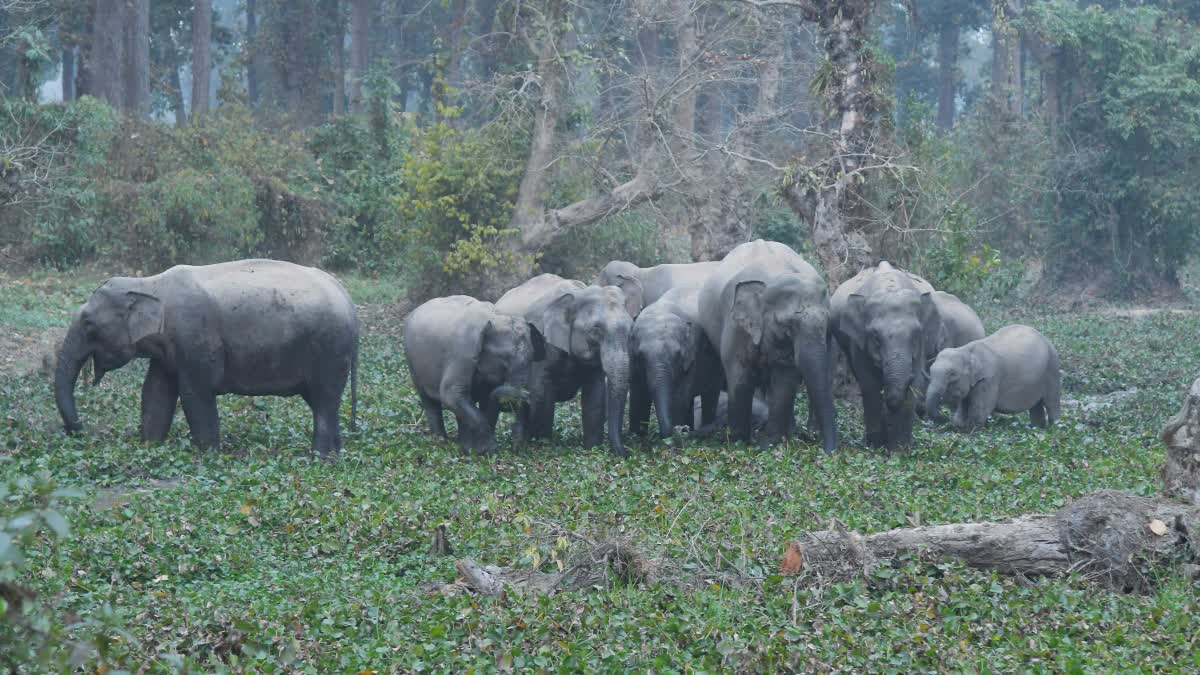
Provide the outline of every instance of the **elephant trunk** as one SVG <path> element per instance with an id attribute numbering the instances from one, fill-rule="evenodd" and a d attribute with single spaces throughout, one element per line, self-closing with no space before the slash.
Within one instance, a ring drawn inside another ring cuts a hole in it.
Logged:
<path id="1" fill-rule="evenodd" d="M 933 381 L 928 387 L 925 399 L 925 411 L 927 415 L 938 417 L 944 394 L 944 388 L 941 382 Z"/>
<path id="2" fill-rule="evenodd" d="M 653 367 L 653 380 L 652 387 L 654 394 L 654 403 L 660 431 L 660 436 L 665 439 L 672 436 L 674 428 L 674 421 L 672 417 L 674 381 L 669 363 L 663 357 Z"/>
<path id="3" fill-rule="evenodd" d="M 912 358 L 908 355 L 894 351 L 886 357 L 883 364 L 884 394 L 885 403 L 889 409 L 897 409 L 905 403 L 913 377 Z"/>
<path id="4" fill-rule="evenodd" d="M 601 365 L 607 381 L 607 420 L 610 448 L 613 453 L 622 457 L 626 455 L 621 433 L 625 408 L 630 382 L 630 362 L 627 346 L 628 341 L 626 335 L 618 335 L 611 341 L 615 344 L 605 345 L 601 350 Z"/>
<path id="5" fill-rule="evenodd" d="M 795 358 L 797 367 L 806 384 L 809 399 L 808 404 L 814 409 L 821 432 L 823 449 L 828 455 L 836 449 L 838 445 L 835 407 L 833 398 L 831 365 L 832 345 L 827 338 L 825 341 L 808 341 L 804 344 L 797 343 L 795 349 Z"/>
<path id="6" fill-rule="evenodd" d="M 57 360 L 55 375 L 55 401 L 65 428 L 69 432 L 76 432 L 82 429 L 77 412 L 74 391 L 80 373 L 84 364 L 91 354 L 91 349 L 84 335 L 81 321 L 77 318 L 72 324 L 67 333 Z"/>

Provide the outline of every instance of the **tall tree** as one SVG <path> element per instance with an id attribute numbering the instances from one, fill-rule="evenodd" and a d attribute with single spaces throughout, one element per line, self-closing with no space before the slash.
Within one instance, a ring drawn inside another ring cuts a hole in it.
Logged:
<path id="1" fill-rule="evenodd" d="M 335 1 L 333 5 L 334 23 L 334 31 L 332 48 L 333 54 L 334 82 L 333 103 L 332 107 L 334 116 L 345 114 L 346 88 L 345 47 L 345 29 L 340 1 Z"/>
<path id="2" fill-rule="evenodd" d="M 993 97 L 1003 108 L 1012 114 L 1020 114 L 1023 109 L 1023 93 L 1020 78 L 1023 69 L 1022 60 L 1021 38 L 1015 24 L 1015 19 L 1020 16 L 1022 8 L 1022 0 L 993 0 L 993 17 L 992 26 L 993 54 L 991 72 Z"/>
<path id="3" fill-rule="evenodd" d="M 96 0 L 92 33 L 90 67 L 91 80 L 89 92 L 118 109 L 122 108 L 126 105 L 125 88 L 124 45 L 125 41 L 126 4 L 125 0 Z"/>
<path id="4" fill-rule="evenodd" d="M 210 81 L 212 66 L 211 55 L 212 33 L 212 15 L 211 0 L 195 0 L 192 24 L 192 118 L 194 120 L 208 112 L 210 101 Z"/>
<path id="5" fill-rule="evenodd" d="M 350 98 L 352 109 L 358 111 L 364 110 L 365 102 L 363 92 L 363 81 L 369 65 L 370 51 L 370 33 L 373 4 L 372 0 L 351 0 L 351 48 L 350 61 L 351 79 Z"/>
<path id="6" fill-rule="evenodd" d="M 246 0 L 245 8 L 246 16 L 246 44 L 247 94 L 251 106 L 256 106 L 259 101 L 259 81 L 261 69 L 261 58 L 257 41 L 258 29 L 258 13 L 257 0 Z"/>
<path id="7" fill-rule="evenodd" d="M 150 78 L 150 0 L 128 0 L 126 5 L 125 40 L 125 110 L 136 116 L 144 116 L 149 113 L 151 89 Z"/>
<path id="8" fill-rule="evenodd" d="M 62 48 L 61 52 L 62 68 L 62 85 L 63 101 L 69 103 L 76 100 L 76 60 L 77 48 L 74 44 Z"/>

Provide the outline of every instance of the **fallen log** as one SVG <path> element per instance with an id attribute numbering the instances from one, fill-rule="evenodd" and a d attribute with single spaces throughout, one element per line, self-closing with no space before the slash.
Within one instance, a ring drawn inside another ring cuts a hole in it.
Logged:
<path id="1" fill-rule="evenodd" d="M 1179 413 L 1167 421 L 1161 436 L 1168 449 L 1167 460 L 1160 473 L 1162 495 L 1153 499 L 1110 489 L 1081 497 L 1054 514 L 1032 514 L 1001 522 L 963 523 L 898 529 L 865 536 L 836 525 L 827 530 L 808 533 L 788 544 L 780 569 L 791 576 L 805 570 L 820 576 L 842 576 L 866 572 L 903 554 L 924 553 L 939 557 L 959 559 L 971 566 L 1015 575 L 1050 576 L 1079 573 L 1127 591 L 1147 591 L 1162 573 L 1180 573 L 1200 579 L 1200 379 L 1194 381 Z"/>

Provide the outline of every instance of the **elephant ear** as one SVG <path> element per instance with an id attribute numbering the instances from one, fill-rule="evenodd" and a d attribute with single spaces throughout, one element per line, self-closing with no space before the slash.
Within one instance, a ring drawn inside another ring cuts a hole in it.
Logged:
<path id="1" fill-rule="evenodd" d="M 750 336 L 753 345 L 757 347 L 761 343 L 763 331 L 764 315 L 763 298 L 766 286 L 764 282 L 758 281 L 745 281 L 737 284 L 735 288 L 731 316 L 733 322 L 747 332 Z"/>
<path id="2" fill-rule="evenodd" d="M 570 292 L 564 292 L 546 307 L 539 320 L 533 320 L 534 325 L 541 333 L 546 343 L 565 352 L 570 352 L 571 338 L 575 299 L 575 295 Z"/>
<path id="3" fill-rule="evenodd" d="M 838 318 L 838 327 L 840 331 L 849 337 L 851 342 L 860 349 L 865 349 L 865 333 L 866 299 L 864 295 L 857 293 L 852 293 L 849 297 L 846 309 Z"/>
<path id="4" fill-rule="evenodd" d="M 545 340 L 541 331 L 532 322 L 528 322 L 528 329 L 531 343 L 534 361 L 540 361 L 545 359 Z"/>
<path id="5" fill-rule="evenodd" d="M 644 307 L 644 287 L 641 281 L 634 277 L 623 274 L 617 274 L 617 284 L 624 295 L 625 299 L 625 307 L 631 318 L 636 318 Z"/>
<path id="6" fill-rule="evenodd" d="M 144 338 L 162 333 L 164 324 L 164 311 L 161 299 L 153 295 L 136 291 L 128 291 L 126 295 L 128 312 L 127 317 L 127 325 L 131 344 L 135 344 Z"/>

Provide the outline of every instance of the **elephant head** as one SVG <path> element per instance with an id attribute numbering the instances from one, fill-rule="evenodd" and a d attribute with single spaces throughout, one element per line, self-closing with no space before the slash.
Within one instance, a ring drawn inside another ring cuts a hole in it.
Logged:
<path id="1" fill-rule="evenodd" d="M 80 372 L 87 359 L 92 358 L 95 375 L 93 384 L 98 384 L 105 373 L 123 366 L 139 354 L 139 344 L 162 334 L 164 323 L 163 301 L 141 279 L 117 277 L 109 280 L 94 292 L 76 314 L 65 337 L 55 370 L 55 396 L 58 409 L 68 432 L 81 429 L 76 409 L 74 390 Z"/>
<path id="2" fill-rule="evenodd" d="M 635 323 L 630 350 L 640 363 L 646 380 L 645 385 L 652 397 L 662 438 L 670 438 L 676 424 L 692 424 L 690 413 L 692 404 L 690 378 L 695 362 L 697 345 L 701 329 L 693 322 L 675 316 L 646 322 L 644 316 Z"/>
<path id="3" fill-rule="evenodd" d="M 950 348 L 944 350 L 938 355 L 930 369 L 930 378 L 925 400 L 926 411 L 932 415 L 937 412 L 943 403 L 955 408 L 986 375 L 984 366 L 969 348 Z"/>
<path id="4" fill-rule="evenodd" d="M 732 319 L 748 336 L 753 346 L 757 349 L 759 366 L 769 371 L 774 367 L 793 366 L 805 381 L 809 395 L 809 405 L 814 408 L 820 426 L 825 452 L 832 452 L 837 446 L 836 423 L 831 383 L 831 342 L 829 330 L 829 298 L 825 281 L 796 274 L 783 274 L 768 281 L 744 281 L 736 285 L 731 311 Z"/>
<path id="5" fill-rule="evenodd" d="M 597 284 L 601 286 L 617 286 L 626 297 L 626 308 L 631 318 L 636 318 L 644 307 L 644 287 L 639 275 L 640 268 L 631 263 L 623 261 L 612 261 L 605 266 L 600 275 Z"/>
<path id="6" fill-rule="evenodd" d="M 629 347 L 632 319 L 627 308 L 627 298 L 619 288 L 612 286 L 588 286 L 564 291 L 548 305 L 538 320 L 532 322 L 544 337 L 546 343 L 568 353 L 579 362 L 601 368 L 606 379 L 607 422 L 610 446 L 614 453 L 622 456 L 626 453 L 621 440 L 621 428 L 625 405 L 630 383 Z"/>
<path id="7" fill-rule="evenodd" d="M 544 359 L 544 343 L 541 332 L 537 328 L 518 317 L 497 314 L 488 321 L 478 339 L 476 372 L 483 381 L 500 384 L 492 391 L 492 398 L 510 407 L 527 396 L 532 362 Z"/>
<path id="8" fill-rule="evenodd" d="M 864 351 L 882 374 L 884 399 L 889 408 L 896 409 L 906 402 L 911 387 L 924 392 L 927 379 L 925 368 L 927 354 L 936 353 L 936 344 L 941 333 L 940 320 L 930 292 L 901 288 L 866 294 L 855 293 L 849 296 L 849 309 L 842 320 L 841 328 L 858 348 Z"/>

